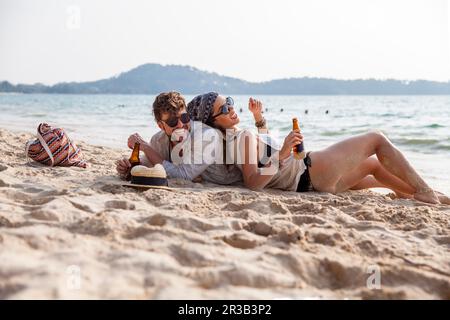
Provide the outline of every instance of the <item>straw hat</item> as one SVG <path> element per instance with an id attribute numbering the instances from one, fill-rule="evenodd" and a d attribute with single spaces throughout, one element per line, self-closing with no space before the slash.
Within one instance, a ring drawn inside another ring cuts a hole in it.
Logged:
<path id="1" fill-rule="evenodd" d="M 140 165 L 136 166 L 131 169 L 131 182 L 122 184 L 123 186 L 127 186 L 131 187 L 148 189 L 149 188 L 165 189 L 169 190 L 172 189 L 168 187 L 168 182 L 166 172 L 164 168 L 161 164 L 156 164 L 155 166 L 150 168 L 145 166 Z"/>

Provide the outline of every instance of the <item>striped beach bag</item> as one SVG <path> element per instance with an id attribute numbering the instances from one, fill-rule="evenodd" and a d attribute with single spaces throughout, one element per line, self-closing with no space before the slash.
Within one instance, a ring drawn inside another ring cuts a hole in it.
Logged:
<path id="1" fill-rule="evenodd" d="M 30 158 L 39 163 L 50 166 L 75 166 L 85 168 L 87 167 L 87 162 L 82 159 L 81 149 L 74 144 L 62 128 L 53 128 L 46 123 L 41 123 L 37 129 L 37 139 L 28 141 L 26 145 L 26 152 L 27 159 Z"/>

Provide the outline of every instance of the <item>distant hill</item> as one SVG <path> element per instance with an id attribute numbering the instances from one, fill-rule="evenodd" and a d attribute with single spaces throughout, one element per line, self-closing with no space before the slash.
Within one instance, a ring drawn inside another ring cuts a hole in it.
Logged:
<path id="1" fill-rule="evenodd" d="M 196 94 L 209 91 L 216 91 L 229 94 L 269 94 L 292 95 L 410 95 L 418 94 L 429 95 L 433 94 L 440 95 L 450 95 L 450 82 L 438 82 L 421 80 L 413 81 L 362 79 L 354 80 L 340 80 L 324 78 L 312 78 L 308 77 L 298 78 L 281 79 L 258 83 L 250 82 L 209 72 L 202 71 L 192 67 L 175 65 L 164 66 L 159 64 L 145 64 L 111 78 L 88 82 L 65 82 L 56 84 L 52 86 L 47 86 L 39 83 L 31 85 L 23 84 L 14 85 L 6 81 L 0 82 L 0 92 L 39 93 L 93 94 L 155 94 L 161 92 L 173 90 L 179 91 L 185 94 Z"/>

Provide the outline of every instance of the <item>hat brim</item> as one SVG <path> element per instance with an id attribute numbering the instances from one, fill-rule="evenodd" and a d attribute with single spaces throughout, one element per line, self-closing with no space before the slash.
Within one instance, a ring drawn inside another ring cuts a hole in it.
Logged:
<path id="1" fill-rule="evenodd" d="M 119 184 L 122 186 L 135 188 L 142 189 L 158 189 L 169 190 L 173 190 L 173 188 L 166 186 L 147 185 L 140 184 L 124 183 Z"/>

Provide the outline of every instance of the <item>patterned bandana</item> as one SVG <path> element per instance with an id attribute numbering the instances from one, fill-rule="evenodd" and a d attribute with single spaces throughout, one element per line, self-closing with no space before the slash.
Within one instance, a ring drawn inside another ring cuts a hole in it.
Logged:
<path id="1" fill-rule="evenodd" d="M 200 121 L 206 124 L 211 116 L 213 111 L 213 106 L 217 97 L 218 97 L 218 92 L 210 92 L 208 93 L 196 96 L 193 100 L 188 103 L 187 108 L 187 112 L 189 113 L 191 120 L 196 121 Z"/>

